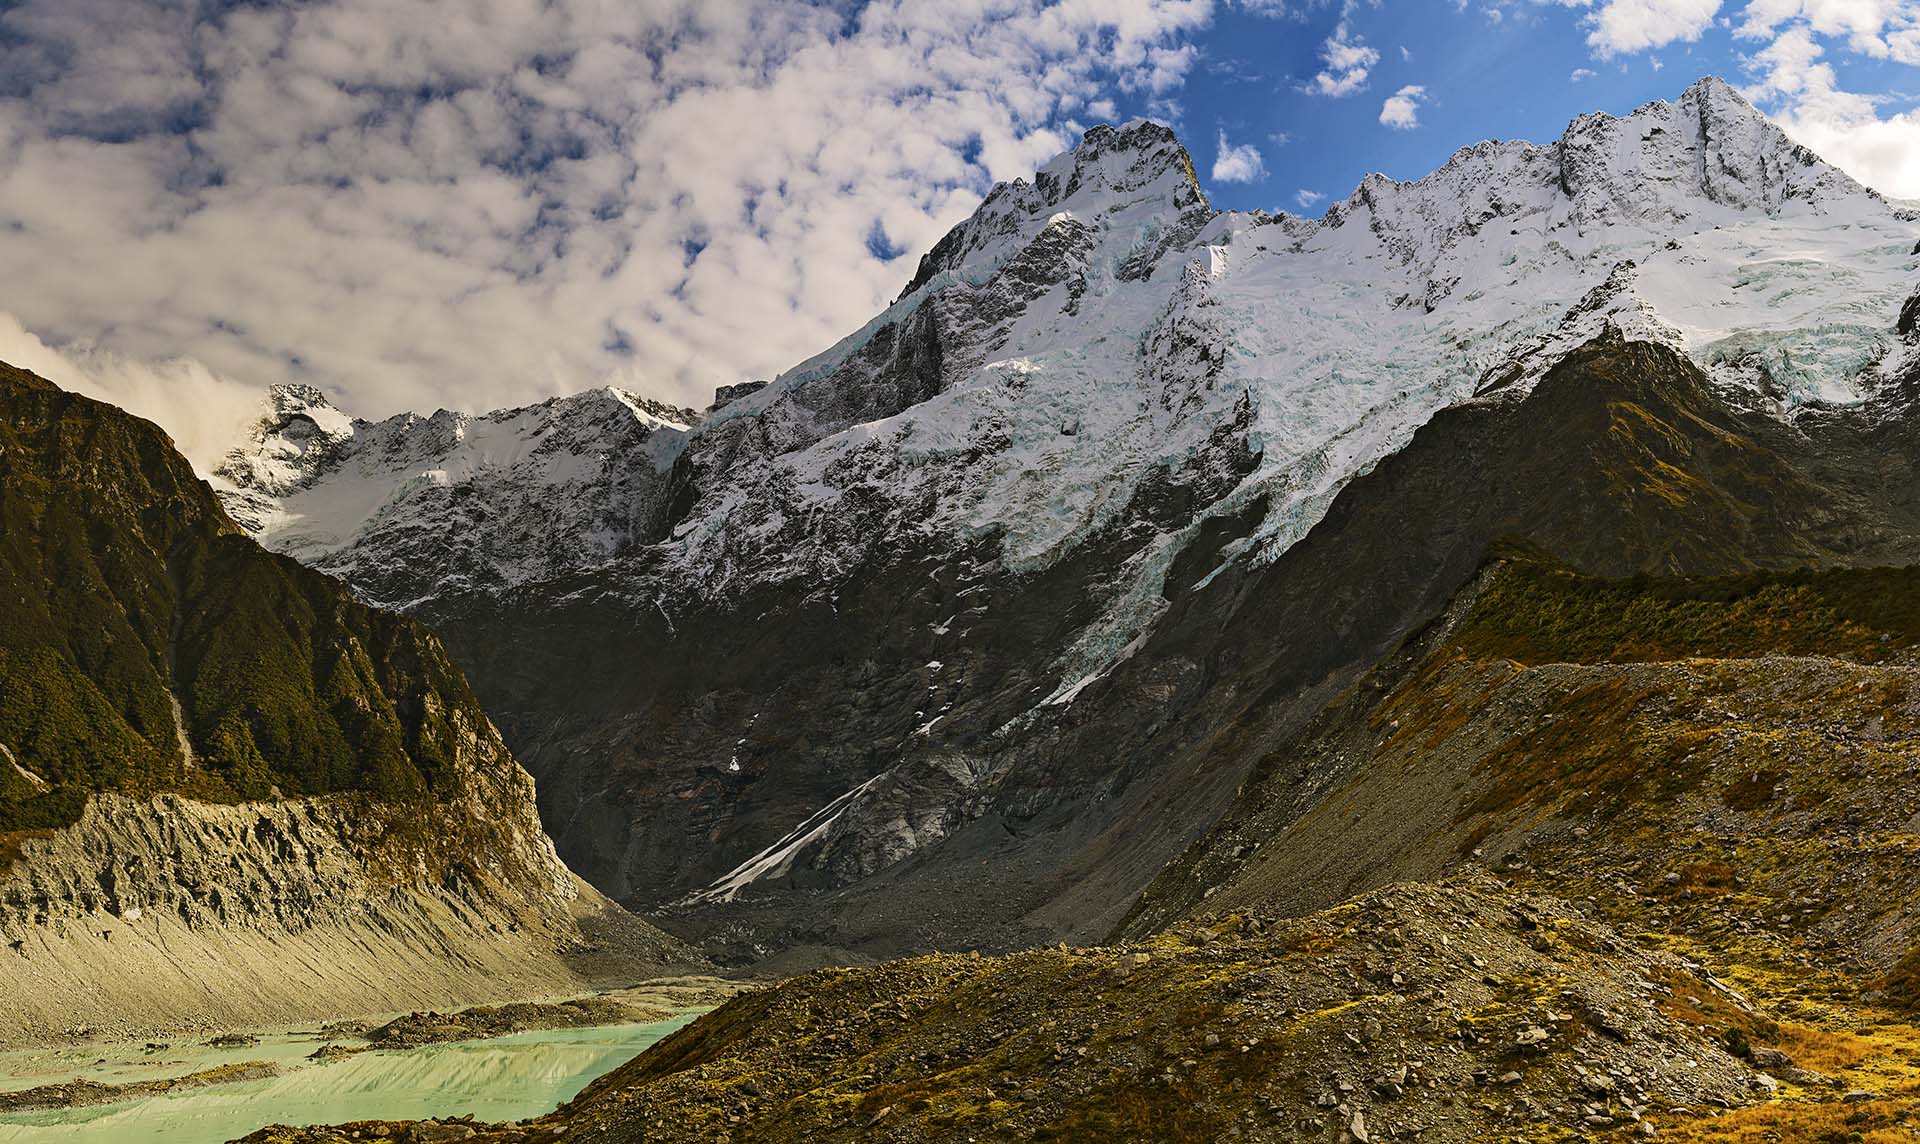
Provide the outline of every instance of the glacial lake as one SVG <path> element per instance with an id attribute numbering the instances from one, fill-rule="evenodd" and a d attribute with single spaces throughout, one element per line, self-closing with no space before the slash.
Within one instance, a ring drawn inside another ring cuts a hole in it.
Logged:
<path id="1" fill-rule="evenodd" d="M 264 1037 L 257 1047 L 226 1049 L 200 1047 L 150 1054 L 135 1046 L 0 1054 L 0 1089 L 16 1090 L 81 1078 L 117 1083 L 180 1075 L 227 1063 L 270 1059 L 286 1069 L 279 1077 L 207 1087 L 115 1104 L 66 1110 L 0 1115 L 0 1144 L 221 1144 L 273 1123 L 304 1125 L 368 1119 L 403 1119 L 472 1114 L 482 1121 L 511 1121 L 547 1113 L 574 1096 L 589 1083 L 696 1017 L 696 1013 L 647 1024 L 527 1032 L 488 1040 L 449 1043 L 404 1051 L 374 1051 L 324 1063 L 304 1060 L 322 1041 L 295 1033 Z"/>

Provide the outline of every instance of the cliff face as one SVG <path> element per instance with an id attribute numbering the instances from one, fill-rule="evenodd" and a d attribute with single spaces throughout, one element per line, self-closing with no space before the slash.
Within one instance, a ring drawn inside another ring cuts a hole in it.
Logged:
<path id="1" fill-rule="evenodd" d="M 675 943 L 619 912 L 565 869 L 537 820 L 533 786 L 434 637 L 415 622 L 358 604 L 337 581 L 262 550 L 242 534 L 156 426 L 0 365 L 0 937 L 0 985 L 10 1000 L 0 1037 L 41 1035 L 109 1021 L 134 1027 L 183 1020 L 239 1022 L 485 997 L 581 983 L 563 955 L 589 947 L 580 919 L 601 916 L 646 967 L 677 958 Z"/>

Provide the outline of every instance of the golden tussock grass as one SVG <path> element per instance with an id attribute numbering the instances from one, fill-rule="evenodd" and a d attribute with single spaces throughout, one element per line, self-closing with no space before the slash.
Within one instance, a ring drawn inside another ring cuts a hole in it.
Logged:
<path id="1" fill-rule="evenodd" d="M 1882 1101 L 1857 1104 L 1825 1103 L 1816 1104 L 1782 1101 L 1732 1111 L 1715 1118 L 1703 1118 L 1662 1125 L 1660 1139 L 1673 1144 L 1913 1144 L 1917 1136 L 1901 1123 L 1914 1110 L 1914 1101 Z"/>
<path id="2" fill-rule="evenodd" d="M 1792 1022 L 1781 1022 L 1775 1046 L 1792 1057 L 1796 1067 L 1832 1074 L 1851 1068 L 1870 1058 L 1885 1052 L 1887 1047 L 1871 1039 L 1847 1032 L 1835 1032 Z"/>

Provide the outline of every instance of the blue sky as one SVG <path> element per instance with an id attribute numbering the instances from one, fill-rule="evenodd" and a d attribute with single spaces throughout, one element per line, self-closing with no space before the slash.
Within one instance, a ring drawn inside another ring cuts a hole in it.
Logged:
<path id="1" fill-rule="evenodd" d="M 0 0 L 0 357 L 162 421 L 201 465 L 228 446 L 274 381 L 314 383 L 354 414 L 496 408 L 610 383 L 698 408 L 718 385 L 775 375 L 861 326 L 907 282 L 920 255 L 973 210 L 995 181 L 1027 176 L 1095 121 L 1151 115 L 1177 127 L 1218 206 L 1299 209 L 1302 190 L 1338 200 L 1369 170 L 1415 179 L 1483 137 L 1554 139 L 1575 114 L 1673 97 L 1706 72 L 1724 74 L 1802 142 L 1883 192 L 1920 199 L 1919 0 L 542 0 Z"/>
<path id="2" fill-rule="evenodd" d="M 1538 3 L 1497 5 L 1423 0 L 1413 3 L 1309 7 L 1279 18 L 1223 7 L 1197 43 L 1202 53 L 1170 107 L 1203 174 L 1218 157 L 1221 134 L 1232 146 L 1254 146 L 1261 152 L 1265 175 L 1242 183 L 1209 179 L 1209 192 L 1217 207 L 1302 210 L 1300 189 L 1327 196 L 1310 213 L 1349 193 L 1369 171 L 1412 180 L 1442 165 L 1455 149 L 1483 139 L 1514 138 L 1551 142 L 1577 114 L 1597 110 L 1623 114 L 1650 100 L 1674 98 L 1690 81 L 1714 73 L 1746 89 L 1762 84 L 1770 68 L 1756 57 L 1773 42 L 1761 36 L 1739 36 L 1741 5 L 1726 3 L 1695 41 L 1679 38 L 1655 48 L 1609 53 L 1591 44 L 1593 9 Z M 1872 94 L 1883 118 L 1913 110 L 1920 82 L 1913 65 L 1830 44 L 1824 56 L 1842 90 Z M 1379 53 L 1361 89 L 1337 98 L 1315 93 L 1312 81 L 1325 67 L 1321 47 L 1344 25 L 1348 39 Z M 1408 85 L 1418 86 L 1414 127 L 1396 128 L 1380 122 L 1383 102 Z M 1894 184 L 1887 190 L 1920 197 L 1920 187 L 1870 167 L 1860 176 Z M 1767 111 L 1791 108 L 1792 103 L 1771 92 L 1759 100 Z M 1151 115 L 1151 99 L 1121 108 Z"/>

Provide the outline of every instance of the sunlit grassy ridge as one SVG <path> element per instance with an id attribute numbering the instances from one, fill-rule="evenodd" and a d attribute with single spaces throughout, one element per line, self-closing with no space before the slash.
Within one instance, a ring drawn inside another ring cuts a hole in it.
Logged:
<path id="1" fill-rule="evenodd" d="M 1792 1063 L 1776 1098 L 1732 1111 L 1658 1118 L 1662 1139 L 1737 1144 L 1783 1141 L 1878 1144 L 1920 1136 L 1919 950 L 1905 913 L 1920 852 L 1904 796 L 1920 754 L 1912 650 L 1920 641 L 1920 568 L 1812 569 L 1706 578 L 1600 578 L 1575 573 L 1535 550 L 1507 546 L 1455 628 L 1371 721 L 1400 744 L 1423 750 L 1455 750 L 1463 731 L 1501 728 L 1473 766 L 1482 783 L 1460 811 L 1468 848 L 1515 825 L 1566 816 L 1584 828 L 1534 847 L 1516 882 L 1540 891 L 1590 901 L 1623 933 L 1705 964 L 1757 1005 L 1751 1013 L 1674 1011 L 1736 1043 L 1784 1051 Z"/>

